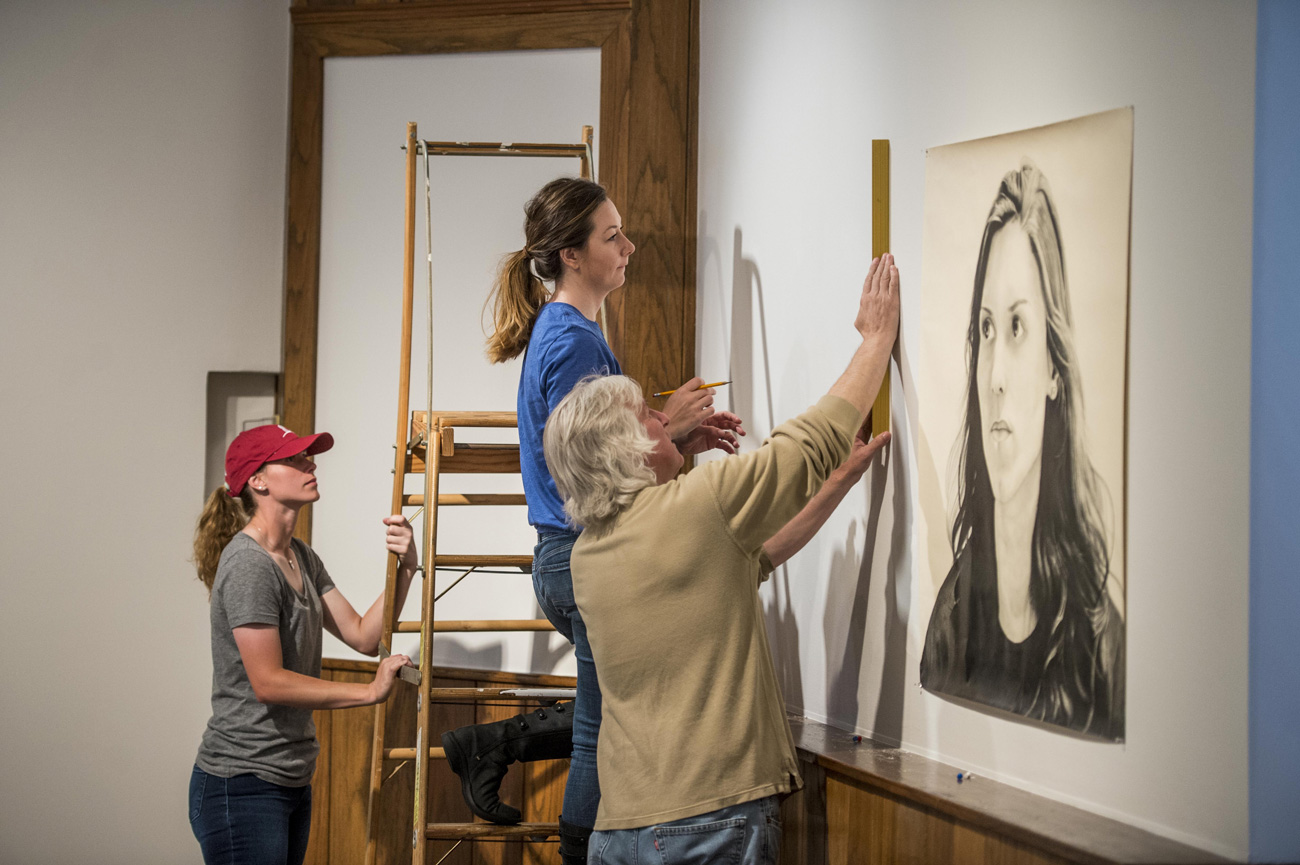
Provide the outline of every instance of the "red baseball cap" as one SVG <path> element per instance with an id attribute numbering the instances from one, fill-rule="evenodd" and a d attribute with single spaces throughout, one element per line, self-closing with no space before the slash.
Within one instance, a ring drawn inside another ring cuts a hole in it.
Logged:
<path id="1" fill-rule="evenodd" d="M 247 482 L 266 462 L 291 457 L 301 453 L 312 455 L 327 451 L 335 445 L 332 435 L 326 432 L 307 436 L 299 436 L 283 426 L 271 424 L 261 426 L 242 432 L 232 441 L 227 450 L 225 464 L 225 476 L 228 495 L 238 496 Z"/>

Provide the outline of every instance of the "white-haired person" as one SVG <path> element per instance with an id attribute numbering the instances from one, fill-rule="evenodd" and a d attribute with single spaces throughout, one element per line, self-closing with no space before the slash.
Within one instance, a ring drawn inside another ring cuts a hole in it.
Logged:
<path id="1" fill-rule="evenodd" d="M 572 521 L 585 527 L 573 550 L 571 564 L 576 601 L 586 625 L 604 699 L 597 758 L 602 794 L 588 855 L 591 865 L 653 861 L 667 865 L 690 862 L 774 863 L 780 843 L 779 798 L 801 786 L 793 741 L 772 662 L 758 589 L 766 574 L 801 546 L 835 505 L 822 486 L 851 455 L 862 424 L 879 388 L 899 326 L 898 272 L 891 255 L 872 261 L 853 324 L 862 338 L 845 371 L 814 407 L 780 425 L 756 451 L 710 462 L 678 477 L 683 457 L 665 433 L 665 416 L 647 406 L 636 383 L 620 375 L 583 380 L 552 412 L 544 433 L 545 457 Z"/>

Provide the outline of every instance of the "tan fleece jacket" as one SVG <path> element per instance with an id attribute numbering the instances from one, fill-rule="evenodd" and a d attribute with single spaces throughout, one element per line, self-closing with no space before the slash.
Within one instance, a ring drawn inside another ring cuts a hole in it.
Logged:
<path id="1" fill-rule="evenodd" d="M 793 743 L 772 662 L 758 589 L 762 579 L 762 544 L 796 515 L 849 453 L 861 416 L 852 403 L 826 395 L 812 409 L 782 425 L 754 452 L 707 463 L 670 482 L 644 490 L 605 532 L 584 531 L 574 548 L 571 563 L 576 600 L 587 627 L 603 700 L 597 759 L 602 797 L 595 826 L 599 830 L 635 828 L 689 817 L 774 794 L 789 792 L 801 786 Z"/>

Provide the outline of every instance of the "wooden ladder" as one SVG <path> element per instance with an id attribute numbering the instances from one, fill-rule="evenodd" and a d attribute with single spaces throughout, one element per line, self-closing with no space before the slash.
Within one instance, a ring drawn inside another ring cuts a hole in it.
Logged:
<path id="1" fill-rule="evenodd" d="M 559 838 L 558 823 L 524 823 L 510 827 L 488 823 L 430 823 L 429 760 L 446 758 L 442 748 L 434 746 L 433 705 L 449 703 L 501 703 L 538 704 L 573 698 L 575 690 L 541 687 L 471 688 L 434 687 L 433 640 L 434 633 L 554 631 L 547 619 L 497 620 L 436 620 L 435 602 L 464 578 L 484 569 L 531 571 L 531 555 L 464 555 L 439 553 L 437 541 L 438 512 L 441 507 L 485 507 L 526 504 L 522 493 L 441 493 L 440 480 L 443 474 L 519 474 L 520 464 L 519 444 L 456 442 L 455 429 L 517 428 L 515 412 L 409 411 L 415 252 L 416 158 L 437 155 L 579 157 L 583 179 L 592 177 L 592 126 L 583 127 L 581 144 L 519 144 L 420 141 L 415 123 L 408 123 L 405 151 L 407 160 L 404 288 L 396 438 L 391 513 L 410 506 L 423 507 L 421 614 L 418 620 L 396 621 L 399 611 L 394 609 L 398 558 L 388 555 L 381 640 L 382 652 L 392 645 L 392 633 L 420 633 L 417 683 L 415 747 L 401 748 L 386 747 L 387 703 L 375 705 L 367 813 L 366 865 L 377 863 L 383 785 L 398 773 L 385 767 L 407 760 L 415 764 L 411 843 L 413 865 L 425 865 L 428 840 L 492 840 L 539 841 Z M 433 404 L 432 256 L 429 279 L 428 404 Z M 439 569 L 461 570 L 463 575 L 440 594 L 436 593 L 434 576 Z M 405 481 L 411 473 L 424 476 L 423 494 L 406 494 Z M 426 211 L 429 194 L 426 174 Z"/>

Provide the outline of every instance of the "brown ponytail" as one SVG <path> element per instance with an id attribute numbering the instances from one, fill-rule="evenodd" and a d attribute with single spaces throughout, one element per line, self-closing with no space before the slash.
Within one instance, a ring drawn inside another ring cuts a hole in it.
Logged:
<path id="1" fill-rule="evenodd" d="M 554 282 L 564 274 L 560 254 L 563 249 L 584 247 L 592 230 L 591 219 L 593 213 L 607 198 L 605 189 L 597 183 L 579 178 L 561 178 L 548 183 L 525 206 L 525 248 L 505 257 L 487 303 L 492 305 L 494 330 L 488 340 L 487 355 L 492 363 L 504 362 L 522 353 L 527 345 L 536 316 L 548 298 L 548 292 L 542 280 Z"/>
<path id="2" fill-rule="evenodd" d="M 210 595 L 215 578 L 218 562 L 225 547 L 247 524 L 256 508 L 256 503 L 246 485 L 238 498 L 229 495 L 224 486 L 217 488 L 208 498 L 197 523 L 194 541 L 194 561 L 199 579 L 206 587 Z"/>

